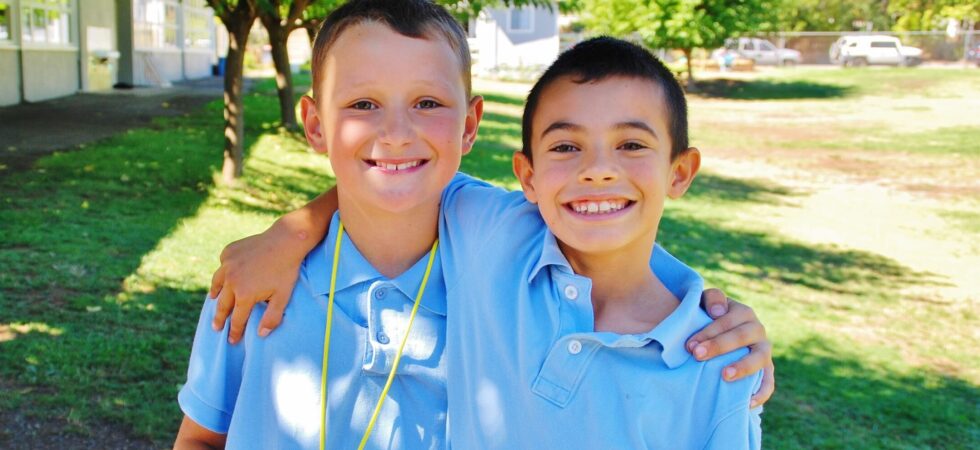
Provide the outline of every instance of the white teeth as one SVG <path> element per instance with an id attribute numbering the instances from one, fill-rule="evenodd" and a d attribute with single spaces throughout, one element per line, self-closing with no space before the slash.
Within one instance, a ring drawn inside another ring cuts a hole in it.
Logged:
<path id="1" fill-rule="evenodd" d="M 404 170 L 412 168 L 419 166 L 421 162 L 419 159 L 415 161 L 399 164 L 393 164 L 381 162 L 376 162 L 376 165 L 381 168 L 392 171 L 397 171 Z"/>
<path id="2" fill-rule="evenodd" d="M 605 200 L 600 202 L 587 201 L 585 202 L 576 202 L 571 204 L 572 209 L 577 213 L 589 215 L 602 214 L 615 212 L 625 208 L 627 201 L 625 200 Z"/>

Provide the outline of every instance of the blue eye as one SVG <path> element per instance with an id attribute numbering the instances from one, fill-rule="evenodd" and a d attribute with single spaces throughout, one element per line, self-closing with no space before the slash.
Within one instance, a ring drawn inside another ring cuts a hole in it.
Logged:
<path id="1" fill-rule="evenodd" d="M 578 151 L 578 148 L 572 145 L 568 144 L 559 144 L 559 145 L 552 147 L 549 151 L 560 153 L 566 153 Z"/>
<path id="2" fill-rule="evenodd" d="M 433 109 L 442 106 L 441 104 L 435 101 L 430 99 L 422 100 L 417 104 L 417 108 L 424 109 Z"/>
<path id="3" fill-rule="evenodd" d="M 370 110 L 377 109 L 376 105 L 369 101 L 363 100 L 354 103 L 350 107 L 356 110 Z"/>

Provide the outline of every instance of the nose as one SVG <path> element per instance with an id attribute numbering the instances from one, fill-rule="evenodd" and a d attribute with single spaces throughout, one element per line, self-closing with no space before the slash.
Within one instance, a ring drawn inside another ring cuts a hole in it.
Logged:
<path id="1" fill-rule="evenodd" d="M 413 137 L 414 131 L 410 118 L 407 113 L 396 108 L 387 108 L 381 128 L 379 131 L 379 139 L 384 145 L 395 148 L 401 148 L 409 145 Z"/>
<path id="2" fill-rule="evenodd" d="M 614 181 L 618 178 L 620 170 L 619 164 L 615 156 L 612 151 L 602 150 L 591 152 L 590 157 L 584 158 L 580 172 L 579 178 L 581 182 L 598 183 L 606 183 Z"/>

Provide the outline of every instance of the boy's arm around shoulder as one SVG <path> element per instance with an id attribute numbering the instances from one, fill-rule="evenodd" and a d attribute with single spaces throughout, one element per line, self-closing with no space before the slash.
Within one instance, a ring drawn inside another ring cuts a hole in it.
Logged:
<path id="1" fill-rule="evenodd" d="M 240 340 L 252 308 L 257 303 L 268 299 L 269 305 L 260 322 L 259 334 L 264 337 L 280 324 L 284 310 L 288 302 L 303 258 L 324 238 L 331 218 L 338 208 L 337 192 L 335 186 L 299 209 L 288 213 L 279 219 L 265 232 L 229 244 L 221 253 L 221 265 L 213 275 L 209 296 L 217 299 L 218 305 L 212 326 L 217 332 L 224 327 L 225 319 L 231 314 L 229 338 L 233 344 Z"/>

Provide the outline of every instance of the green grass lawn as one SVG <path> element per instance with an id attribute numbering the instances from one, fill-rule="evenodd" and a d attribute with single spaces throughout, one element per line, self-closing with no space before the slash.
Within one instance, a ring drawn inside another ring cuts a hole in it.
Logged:
<path id="1" fill-rule="evenodd" d="M 0 418 L 15 415 L 87 436 L 110 427 L 159 447 L 168 447 L 180 421 L 175 397 L 183 380 L 200 306 L 220 250 L 227 242 L 264 229 L 280 214 L 298 206 L 333 183 L 326 157 L 309 152 L 303 137 L 277 130 L 278 108 L 272 81 L 266 80 L 246 98 L 248 156 L 244 189 L 216 187 L 213 180 L 221 162 L 221 105 L 217 101 L 199 113 L 161 121 L 85 148 L 44 158 L 32 170 L 0 177 L 0 268 Z M 670 204 L 660 237 L 661 244 L 704 274 L 709 283 L 752 305 L 764 321 L 775 344 L 778 390 L 763 415 L 766 448 L 976 448 L 980 442 L 980 362 L 975 352 L 977 308 L 945 302 L 896 300 L 894 293 L 907 286 L 940 284 L 934 276 L 909 269 L 902 263 L 870 253 L 801 243 L 771 230 L 727 219 L 754 205 L 791 201 L 796 193 L 779 186 L 704 173 L 686 198 Z M 477 148 L 463 160 L 463 170 L 511 188 L 510 154 L 520 143 L 520 118 L 512 112 L 522 99 L 491 92 Z M 838 85 L 842 92 L 816 100 L 832 104 L 875 93 L 877 88 L 854 87 L 883 75 L 909 85 L 928 81 L 929 71 L 846 71 L 860 79 L 844 82 L 841 73 L 796 74 L 792 80 L 812 94 L 815 85 Z M 937 139 L 933 153 L 970 143 L 975 129 L 969 128 L 949 140 Z M 791 102 L 780 78 L 766 82 L 784 92 L 775 96 L 755 95 L 755 102 Z M 948 211 L 949 221 L 972 223 L 976 212 Z M 953 228 L 967 237 L 974 224 Z M 885 145 L 868 151 L 894 152 Z M 0 434 L 0 443 L 17 438 Z M 695 135 L 711 134 L 695 127 Z M 959 78 L 949 83 L 974 83 Z"/>

